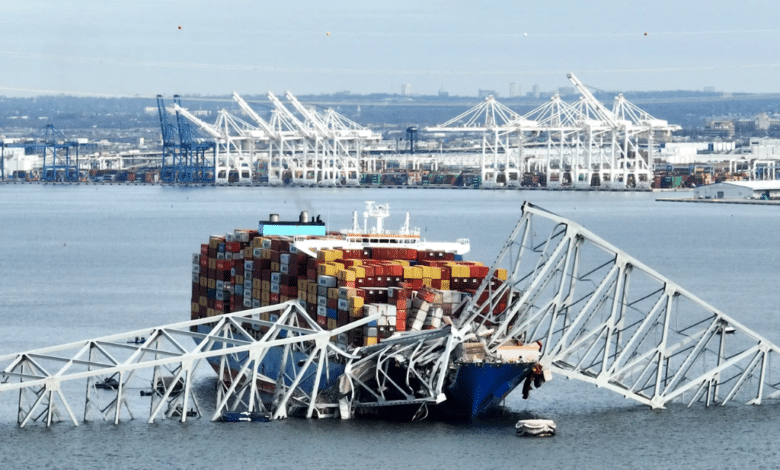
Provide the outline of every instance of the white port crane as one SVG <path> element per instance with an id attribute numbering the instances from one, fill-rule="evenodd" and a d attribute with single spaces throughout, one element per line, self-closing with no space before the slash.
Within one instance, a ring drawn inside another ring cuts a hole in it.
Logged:
<path id="1" fill-rule="evenodd" d="M 511 136 L 522 136 L 523 131 L 537 129 L 536 123 L 527 119 L 498 102 L 493 96 L 487 96 L 483 102 L 450 120 L 442 124 L 425 128 L 430 132 L 482 132 L 481 172 L 482 184 L 487 187 L 496 186 L 498 182 L 498 175 L 503 174 L 506 186 L 519 186 L 522 167 L 522 144 L 511 145 Z"/>
<path id="2" fill-rule="evenodd" d="M 258 126 L 268 137 L 268 176 L 270 184 L 277 185 L 283 182 L 283 174 L 286 168 L 294 170 L 297 166 L 295 159 L 297 149 L 302 143 L 303 139 L 299 132 L 284 125 L 278 116 L 278 111 L 275 110 L 270 123 L 265 120 L 255 112 L 241 96 L 234 92 L 233 98 L 240 108 L 252 118 Z"/>
<path id="3" fill-rule="evenodd" d="M 358 184 L 360 179 L 360 155 L 359 150 L 353 155 L 350 151 L 350 141 L 352 141 L 353 134 L 351 130 L 334 127 L 330 127 L 316 111 L 310 110 L 301 104 L 294 95 L 288 91 L 285 96 L 298 112 L 305 117 L 306 121 L 316 133 L 318 142 L 323 142 L 323 152 L 318 153 L 319 159 L 316 163 L 317 167 L 314 171 L 319 171 L 318 181 L 328 181 L 334 184 L 340 180 L 344 180 L 348 185 Z"/>
<path id="4" fill-rule="evenodd" d="M 216 123 L 212 125 L 203 121 L 186 109 L 174 103 L 174 110 L 196 125 L 214 139 L 217 146 L 217 158 L 215 172 L 215 182 L 220 185 L 230 182 L 230 172 L 235 172 L 238 184 L 250 184 L 252 180 L 252 156 L 254 152 L 254 140 L 266 138 L 262 131 L 231 115 L 224 109 L 219 111 Z"/>

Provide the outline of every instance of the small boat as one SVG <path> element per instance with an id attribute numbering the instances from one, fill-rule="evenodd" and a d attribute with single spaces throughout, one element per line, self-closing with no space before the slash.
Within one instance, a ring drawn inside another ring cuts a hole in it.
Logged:
<path id="1" fill-rule="evenodd" d="M 223 413 L 222 418 L 222 422 L 269 422 L 270 418 L 266 414 L 257 412 L 248 412 L 229 412 Z"/>
<path id="2" fill-rule="evenodd" d="M 112 377 L 104 379 L 104 381 L 95 383 L 95 387 L 98 389 L 112 390 L 116 390 L 119 385 L 118 381 Z"/>
<path id="3" fill-rule="evenodd" d="M 553 420 L 545 419 L 527 419 L 525 420 L 519 420 L 516 424 L 516 432 L 519 436 L 542 437 L 554 436 L 556 433 L 556 425 Z"/>

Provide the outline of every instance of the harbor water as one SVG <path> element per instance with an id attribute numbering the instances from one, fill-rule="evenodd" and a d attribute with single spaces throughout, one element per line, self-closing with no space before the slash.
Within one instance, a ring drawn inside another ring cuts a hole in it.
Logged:
<path id="1" fill-rule="evenodd" d="M 467 258 L 491 264 L 520 216 L 521 202 L 526 201 L 578 222 L 773 342 L 780 345 L 780 253 L 774 241 L 780 225 L 779 207 L 719 204 L 682 204 L 656 201 L 657 194 L 622 192 L 502 191 L 412 189 L 206 188 L 152 186 L 0 184 L 0 355 L 186 320 L 190 315 L 191 259 L 209 236 L 255 226 L 272 212 L 284 219 L 296 219 L 301 209 L 322 217 L 331 231 L 351 226 L 353 211 L 357 210 L 361 219 L 366 199 L 390 204 L 389 228 L 401 227 L 406 210 L 428 240 L 471 239 L 472 252 Z M 657 411 L 588 384 L 558 377 L 532 392 L 527 401 L 517 389 L 497 413 L 469 421 L 408 423 L 366 420 L 319 420 L 291 419 L 267 423 L 218 423 L 205 418 L 186 421 L 162 420 L 147 425 L 148 403 L 136 398 L 136 418 L 117 425 L 94 420 L 76 427 L 66 420 L 49 428 L 37 423 L 20 429 L 16 423 L 17 393 L 0 394 L 0 448 L 4 468 L 136 468 L 140 469 L 277 468 L 381 469 L 386 468 L 581 468 L 777 468 L 780 464 L 780 401 L 754 406 L 736 404 L 720 407 L 674 405 Z M 552 438 L 517 438 L 513 427 L 518 418 L 553 418 L 559 434 Z M 204 406 L 213 406 L 214 377 L 204 374 L 196 384 Z"/>

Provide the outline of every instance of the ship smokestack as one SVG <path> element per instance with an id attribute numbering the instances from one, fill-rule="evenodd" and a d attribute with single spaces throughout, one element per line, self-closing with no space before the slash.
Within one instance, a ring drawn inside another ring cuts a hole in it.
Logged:
<path id="1" fill-rule="evenodd" d="M 269 221 L 272 222 L 278 222 L 279 220 L 279 215 L 277 214 L 270 214 Z"/>
<path id="2" fill-rule="evenodd" d="M 299 222 L 302 223 L 306 223 L 309 221 L 308 218 L 308 212 L 304 210 L 305 211 L 302 211 L 299 218 Z"/>

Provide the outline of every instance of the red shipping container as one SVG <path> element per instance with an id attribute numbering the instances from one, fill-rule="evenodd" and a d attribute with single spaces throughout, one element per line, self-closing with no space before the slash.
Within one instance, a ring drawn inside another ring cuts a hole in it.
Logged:
<path id="1" fill-rule="evenodd" d="M 216 269 L 219 270 L 227 270 L 229 271 L 232 267 L 232 261 L 234 260 L 230 259 L 232 260 L 216 260 Z"/>
<path id="2" fill-rule="evenodd" d="M 275 293 L 270 293 L 269 296 L 269 300 L 271 304 L 278 304 L 279 302 L 279 294 Z"/>

